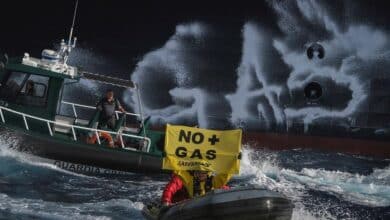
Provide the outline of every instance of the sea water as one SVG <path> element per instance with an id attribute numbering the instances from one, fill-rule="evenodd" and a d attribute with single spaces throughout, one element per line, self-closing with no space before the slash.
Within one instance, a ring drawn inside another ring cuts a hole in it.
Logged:
<path id="1" fill-rule="evenodd" d="M 280 192 L 294 202 L 293 219 L 390 219 L 390 160 L 323 152 L 301 149 L 279 151 L 253 150 L 248 146 L 244 146 L 243 155 L 240 174 L 232 179 L 230 186 L 239 186 L 254 185 Z M 10 136 L 1 136 L 0 141 L 0 219 L 143 219 L 141 212 L 144 205 L 150 201 L 160 197 L 164 186 L 169 180 L 169 176 L 162 174 L 154 175 L 132 174 L 122 176 L 106 174 L 97 176 L 80 174 L 64 170 L 52 164 L 31 162 L 25 155 L 13 150 L 9 147 L 17 145 L 17 138 Z"/>

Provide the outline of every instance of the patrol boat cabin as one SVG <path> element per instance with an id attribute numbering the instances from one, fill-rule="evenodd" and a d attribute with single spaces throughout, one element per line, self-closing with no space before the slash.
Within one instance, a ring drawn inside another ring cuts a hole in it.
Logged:
<path id="1" fill-rule="evenodd" d="M 139 95 L 139 90 L 135 84 L 130 81 L 82 71 L 75 67 L 67 64 L 67 60 L 71 50 L 75 45 L 76 39 L 71 43 L 66 44 L 63 39 L 58 50 L 43 50 L 41 59 L 32 57 L 26 52 L 23 57 L 8 59 L 7 55 L 2 58 L 0 68 L 0 126 L 17 133 L 23 138 L 18 149 L 44 158 L 116 170 L 142 172 L 161 171 L 161 153 L 164 137 L 164 132 L 150 130 L 148 121 L 142 114 L 142 100 L 138 100 L 140 114 L 116 112 L 115 128 L 111 130 L 98 129 L 97 125 L 100 113 L 95 106 L 90 106 L 79 103 L 68 102 L 61 99 L 66 83 L 76 83 L 83 79 L 92 80 L 118 87 L 134 90 Z M 73 115 L 60 115 L 60 109 L 66 105 L 72 109 Z M 139 123 L 131 126 L 126 126 L 126 120 L 132 117 L 136 118 Z M 90 118 L 80 118 L 80 112 L 91 111 Z M 108 144 L 110 137 L 115 144 Z"/>

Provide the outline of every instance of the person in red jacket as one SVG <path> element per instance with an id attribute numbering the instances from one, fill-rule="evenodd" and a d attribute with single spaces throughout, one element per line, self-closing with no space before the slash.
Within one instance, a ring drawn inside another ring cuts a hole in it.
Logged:
<path id="1" fill-rule="evenodd" d="M 162 195 L 161 201 L 163 206 L 168 206 L 184 200 L 203 195 L 208 192 L 215 189 L 221 188 L 226 189 L 230 189 L 226 184 L 232 175 L 225 174 L 221 174 L 213 176 L 210 172 L 204 171 L 176 171 L 172 176 L 170 182 L 166 185 Z"/>

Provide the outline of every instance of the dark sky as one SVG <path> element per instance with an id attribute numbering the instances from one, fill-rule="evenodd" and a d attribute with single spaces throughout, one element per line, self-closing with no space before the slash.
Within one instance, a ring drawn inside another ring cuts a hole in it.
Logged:
<path id="1" fill-rule="evenodd" d="M 74 35 L 78 37 L 80 47 L 92 50 L 96 53 L 115 59 L 124 68 L 129 68 L 133 69 L 138 60 L 147 52 L 162 46 L 174 32 L 177 24 L 188 22 L 201 21 L 218 26 L 233 29 L 239 35 L 243 24 L 250 20 L 257 20 L 263 24 L 276 28 L 276 16 L 273 11 L 264 0 L 251 1 L 247 0 L 233 1 L 225 1 L 199 0 L 189 1 L 179 0 L 163 1 L 143 0 L 139 1 L 123 0 L 79 0 L 79 6 Z M 71 23 L 75 0 L 61 0 L 41 1 L 14 0 L 10 1 L 3 1 L 1 5 L 0 22 L 1 31 L 0 38 L 0 52 L 7 52 L 10 56 L 21 55 L 28 50 L 33 56 L 39 56 L 42 49 L 51 47 L 61 39 L 67 37 Z M 387 24 L 388 11 L 385 0 L 372 3 L 368 1 L 351 1 L 352 5 L 365 10 L 358 10 L 359 16 L 351 16 L 352 18 L 365 21 L 376 22 L 380 25 Z M 345 9 L 343 3 L 339 1 L 326 1 L 328 5 L 334 9 L 334 14 L 342 19 L 349 19 L 344 16 Z"/>
<path id="2" fill-rule="evenodd" d="M 75 32 L 81 44 L 85 43 L 92 47 L 99 43 L 99 50 L 108 54 L 131 48 L 133 55 L 139 55 L 149 50 L 160 46 L 174 33 L 176 25 L 183 22 L 202 21 L 235 27 L 240 27 L 248 19 L 260 16 L 268 19 L 273 16 L 272 12 L 264 1 L 258 1 L 254 3 L 244 3 L 238 0 L 234 3 L 206 1 L 163 1 L 120 1 L 98 0 L 93 1 L 79 0 L 79 6 Z M 10 54 L 17 54 L 29 48 L 36 49 L 45 47 L 68 35 L 75 1 L 69 0 L 41 1 L 25 1 L 16 0 L 3 3 L 0 15 L 1 23 L 1 37 L 0 50 L 5 50 Z M 110 46 L 102 45 L 103 43 Z"/>

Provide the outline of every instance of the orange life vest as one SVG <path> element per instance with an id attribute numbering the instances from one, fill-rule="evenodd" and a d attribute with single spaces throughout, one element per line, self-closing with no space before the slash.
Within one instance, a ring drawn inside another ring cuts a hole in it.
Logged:
<path id="1" fill-rule="evenodd" d="M 103 139 L 107 141 L 109 143 L 109 147 L 114 147 L 114 142 L 112 137 L 109 133 L 105 132 L 99 132 L 99 136 Z M 87 139 L 87 143 L 90 144 L 95 144 L 97 140 L 97 136 L 95 133 L 92 137 L 88 137 Z"/>

